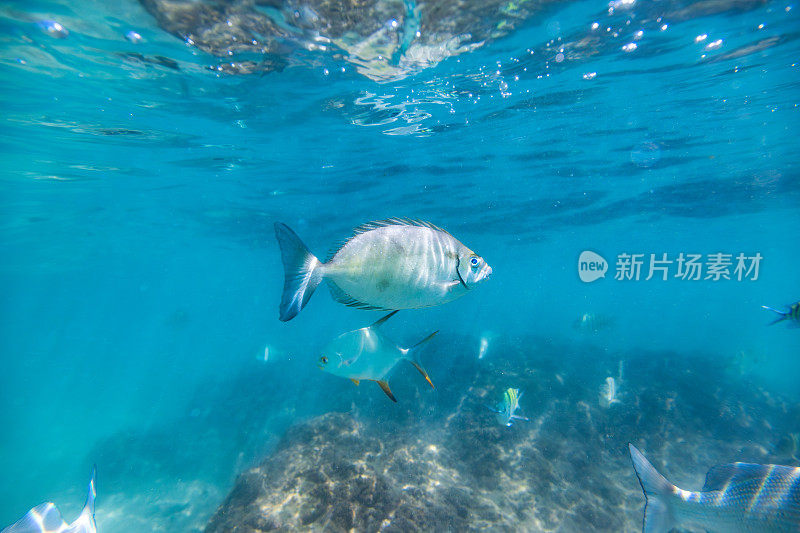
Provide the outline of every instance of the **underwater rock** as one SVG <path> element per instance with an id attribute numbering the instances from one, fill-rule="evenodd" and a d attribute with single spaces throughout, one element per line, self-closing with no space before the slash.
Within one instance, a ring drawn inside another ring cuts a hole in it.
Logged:
<path id="1" fill-rule="evenodd" d="M 232 491 L 208 525 L 206 532 L 290 530 L 305 528 L 324 528 L 336 531 L 355 529 L 409 531 L 425 529 L 467 528 L 469 516 L 474 510 L 467 511 L 469 489 L 458 484 L 455 471 L 447 467 L 446 453 L 434 448 L 420 440 L 393 439 L 388 445 L 364 424 L 347 415 L 337 413 L 324 415 L 288 431 L 275 453 L 260 465 L 241 475 Z"/>
<path id="2" fill-rule="evenodd" d="M 702 485 L 696 466 L 734 461 L 769 463 L 794 452 L 791 432 L 800 417 L 791 403 L 733 378 L 726 371 L 727 361 L 703 354 L 645 351 L 614 354 L 625 363 L 625 402 L 605 410 L 597 402 L 597 380 L 617 369 L 602 348 L 532 338 L 494 339 L 492 357 L 480 360 L 469 354 L 475 339 L 451 337 L 425 354 L 432 377 L 443 376 L 434 392 L 420 387 L 404 390 L 399 404 L 390 403 L 378 393 L 359 396 L 366 403 L 301 421 L 288 429 L 272 452 L 255 467 L 245 470 L 207 525 L 206 533 L 311 530 L 465 531 L 486 530 L 624 531 L 640 529 L 642 496 L 627 454 L 627 442 L 636 442 L 664 459 L 676 481 L 690 488 Z M 509 386 L 520 387 L 520 410 L 530 421 L 519 421 L 510 428 L 499 424 L 488 408 Z M 358 391 L 351 386 L 336 394 L 352 398 Z M 410 369 L 408 384 L 419 381 Z M 775 443 L 775 435 L 791 434 Z"/>

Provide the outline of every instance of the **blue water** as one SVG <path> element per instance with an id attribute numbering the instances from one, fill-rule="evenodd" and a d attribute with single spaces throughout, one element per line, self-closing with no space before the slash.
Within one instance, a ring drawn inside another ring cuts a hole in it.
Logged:
<path id="1" fill-rule="evenodd" d="M 0 525 L 10 524 L 40 501 L 54 500 L 68 518 L 78 513 L 92 464 L 97 464 L 99 531 L 200 531 L 242 471 L 269 454 L 289 426 L 338 411 L 389 427 L 394 422 L 436 425 L 456 405 L 445 394 L 468 396 L 475 379 L 458 372 L 477 359 L 481 336 L 514 355 L 508 368 L 535 368 L 539 352 L 532 338 L 571 355 L 531 375 L 532 384 L 581 366 L 581 355 L 608 369 L 586 380 L 584 397 L 595 407 L 598 387 L 623 358 L 708 359 L 728 368 L 744 360 L 735 376 L 708 375 L 708 393 L 741 383 L 789 405 L 770 427 L 797 426 L 800 330 L 767 324 L 775 317 L 761 305 L 780 307 L 800 299 L 800 158 L 800 6 L 790 1 L 659 5 L 644 0 L 612 10 L 602 1 L 547 4 L 506 35 L 437 63 L 379 79 L 339 50 L 288 50 L 282 71 L 235 75 L 216 68 L 226 62 L 168 33 L 138 2 L 5 2 L 0 8 L 0 100 L 2 107 L 0 182 Z M 300 315 L 288 324 L 277 320 L 283 273 L 272 224 L 284 221 L 319 255 L 361 223 L 396 216 L 422 218 L 443 227 L 484 257 L 495 270 L 491 279 L 454 303 L 398 314 L 391 333 L 408 345 L 438 328 L 446 339 L 426 356 L 437 391 L 428 391 L 410 366 L 397 371 L 392 388 L 403 406 L 395 406 L 371 383 L 359 387 L 319 371 L 314 364 L 320 350 L 333 336 L 374 322 L 381 314 L 343 307 L 320 289 Z M 758 280 L 614 280 L 614 262 L 622 252 L 676 256 L 681 253 L 762 255 Z M 592 249 L 611 263 L 611 273 L 589 285 L 578 278 L 578 255 Z M 627 492 L 626 528 L 640 526 L 641 496 L 632 472 L 619 470 Z M 554 389 L 523 397 L 522 409 L 535 418 L 538 405 L 561 394 Z M 760 429 L 747 444 L 771 451 L 779 430 Z M 478 373 L 496 399 L 509 384 L 486 368 Z M 588 333 L 574 326 L 583 313 L 603 318 L 604 327 Z M 692 449 L 704 449 L 706 434 L 673 435 Z M 42 20 L 59 21 L 69 35 L 43 31 Z M 617 445 L 606 455 L 623 465 L 627 448 Z M 657 392 L 661 381 L 643 376 L 637 386 Z M 632 392 L 622 405 L 633 413 L 638 408 Z M 738 456 L 713 456 L 715 463 L 739 460 Z M 125 40 L 131 29 L 143 36 L 140 42 Z M 414 417 L 398 419 L 413 402 Z M 277 356 L 263 362 L 266 346 Z M 700 477 L 710 465 L 694 464 Z"/>

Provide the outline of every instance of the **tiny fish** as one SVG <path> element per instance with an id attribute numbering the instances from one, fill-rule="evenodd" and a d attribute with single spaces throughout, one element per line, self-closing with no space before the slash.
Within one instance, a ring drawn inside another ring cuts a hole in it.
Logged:
<path id="1" fill-rule="evenodd" d="M 788 310 L 784 312 L 767 306 L 763 306 L 761 307 L 781 315 L 768 325 L 773 325 L 785 321 L 789 321 L 790 327 L 800 327 L 800 301 L 788 306 Z"/>
<path id="2" fill-rule="evenodd" d="M 687 491 L 674 486 L 661 475 L 635 446 L 629 444 L 631 459 L 646 498 L 643 526 L 644 533 L 665 533 L 675 528 L 693 527 L 710 532 L 800 532 L 800 468 L 787 466 L 735 463 L 715 466 L 707 472 L 704 486 L 700 492 Z"/>
<path id="3" fill-rule="evenodd" d="M 573 323 L 573 328 L 578 331 L 587 334 L 596 334 L 602 330 L 607 329 L 613 325 L 613 321 L 611 318 L 593 313 L 582 313 Z"/>
<path id="4" fill-rule="evenodd" d="M 620 394 L 615 377 L 608 376 L 600 389 L 600 398 L 599 402 L 601 407 L 608 408 L 613 405 L 622 403 L 619 398 Z"/>
<path id="5" fill-rule="evenodd" d="M 483 359 L 486 355 L 489 350 L 491 341 L 492 341 L 495 335 L 489 331 L 485 331 L 480 338 L 479 342 L 478 359 Z"/>
<path id="6" fill-rule="evenodd" d="M 263 353 L 257 354 L 256 359 L 261 362 L 268 363 L 291 360 L 292 359 L 292 355 L 284 350 L 273 345 L 267 344 L 264 349 Z"/>
<path id="7" fill-rule="evenodd" d="M 518 420 L 529 421 L 529 419 L 515 414 L 515 412 L 519 407 L 519 400 L 522 396 L 518 389 L 510 388 L 504 392 L 503 399 L 499 402 L 495 408 L 487 407 L 488 409 L 497 414 L 497 419 L 499 423 L 505 426 L 512 426 L 513 420 Z"/>
<path id="8" fill-rule="evenodd" d="M 380 327 L 398 311 L 393 311 L 370 326 L 345 333 L 334 339 L 325 349 L 317 364 L 321 369 L 334 375 L 351 379 L 357 386 L 361 380 L 376 381 L 391 401 L 398 402 L 388 386 L 387 376 L 400 360 L 408 360 L 422 375 L 433 389 L 434 385 L 421 365 L 418 356 L 420 346 L 434 337 L 438 331 L 431 334 L 410 348 L 401 348 L 382 333 Z"/>
<path id="9" fill-rule="evenodd" d="M 280 321 L 289 321 L 299 313 L 322 281 L 327 281 L 332 297 L 343 305 L 370 310 L 390 310 L 419 308 L 443 304 L 462 296 L 477 284 L 489 277 L 492 270 L 484 260 L 446 231 L 427 222 L 396 218 L 366 224 L 356 228 L 353 234 L 334 250 L 326 262 L 320 262 L 289 227 L 281 223 L 275 223 L 276 235 L 281 251 L 285 274 L 284 286 L 280 307 Z"/>
<path id="10" fill-rule="evenodd" d="M 3 529 L 0 533 L 97 533 L 94 515 L 95 511 L 96 486 L 96 474 L 94 470 L 88 488 L 88 493 L 85 505 L 80 515 L 72 524 L 66 524 L 55 504 L 49 502 L 40 504 L 29 511 L 18 521 Z"/>

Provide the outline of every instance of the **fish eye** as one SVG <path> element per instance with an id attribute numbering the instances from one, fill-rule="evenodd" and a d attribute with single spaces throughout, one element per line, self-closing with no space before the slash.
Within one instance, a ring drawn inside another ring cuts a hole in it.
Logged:
<path id="1" fill-rule="evenodd" d="M 323 364 L 327 364 L 328 360 L 329 359 L 325 356 L 322 356 L 320 359 L 321 363 Z"/>
<path id="2" fill-rule="evenodd" d="M 477 267 L 479 263 L 479 259 L 475 256 L 473 256 L 470 260 L 470 265 L 473 267 Z"/>

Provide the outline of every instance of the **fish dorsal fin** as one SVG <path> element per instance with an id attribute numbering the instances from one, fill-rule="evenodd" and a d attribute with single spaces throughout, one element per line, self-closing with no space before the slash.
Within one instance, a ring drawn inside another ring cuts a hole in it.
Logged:
<path id="1" fill-rule="evenodd" d="M 395 310 L 379 319 L 370 326 L 372 328 L 376 328 L 382 325 L 383 324 L 390 318 L 398 312 L 398 310 Z"/>
<path id="2" fill-rule="evenodd" d="M 449 234 L 447 231 L 427 221 L 404 217 L 396 217 L 367 223 L 357 226 L 353 231 L 353 236 L 368 232 L 378 228 L 390 226 L 410 226 L 423 227 Z"/>
<path id="3" fill-rule="evenodd" d="M 327 282 L 332 298 L 342 304 L 347 306 L 365 310 L 371 310 L 390 311 L 389 309 L 373 306 L 360 301 L 353 298 L 331 280 L 327 280 Z"/>
<path id="4" fill-rule="evenodd" d="M 737 463 L 718 465 L 711 468 L 707 473 L 705 483 L 702 489 L 702 492 L 723 490 L 726 486 L 735 485 L 751 480 L 763 480 L 770 472 L 773 466 L 767 465 L 744 463 L 737 462 Z"/>
<path id="5" fill-rule="evenodd" d="M 357 236 L 379 228 L 394 226 L 408 226 L 423 227 L 450 235 L 448 231 L 429 222 L 417 219 L 402 217 L 397 217 L 365 223 L 354 228 L 352 234 L 342 241 L 333 246 L 330 250 L 327 258 L 328 262 L 337 252 Z"/>

